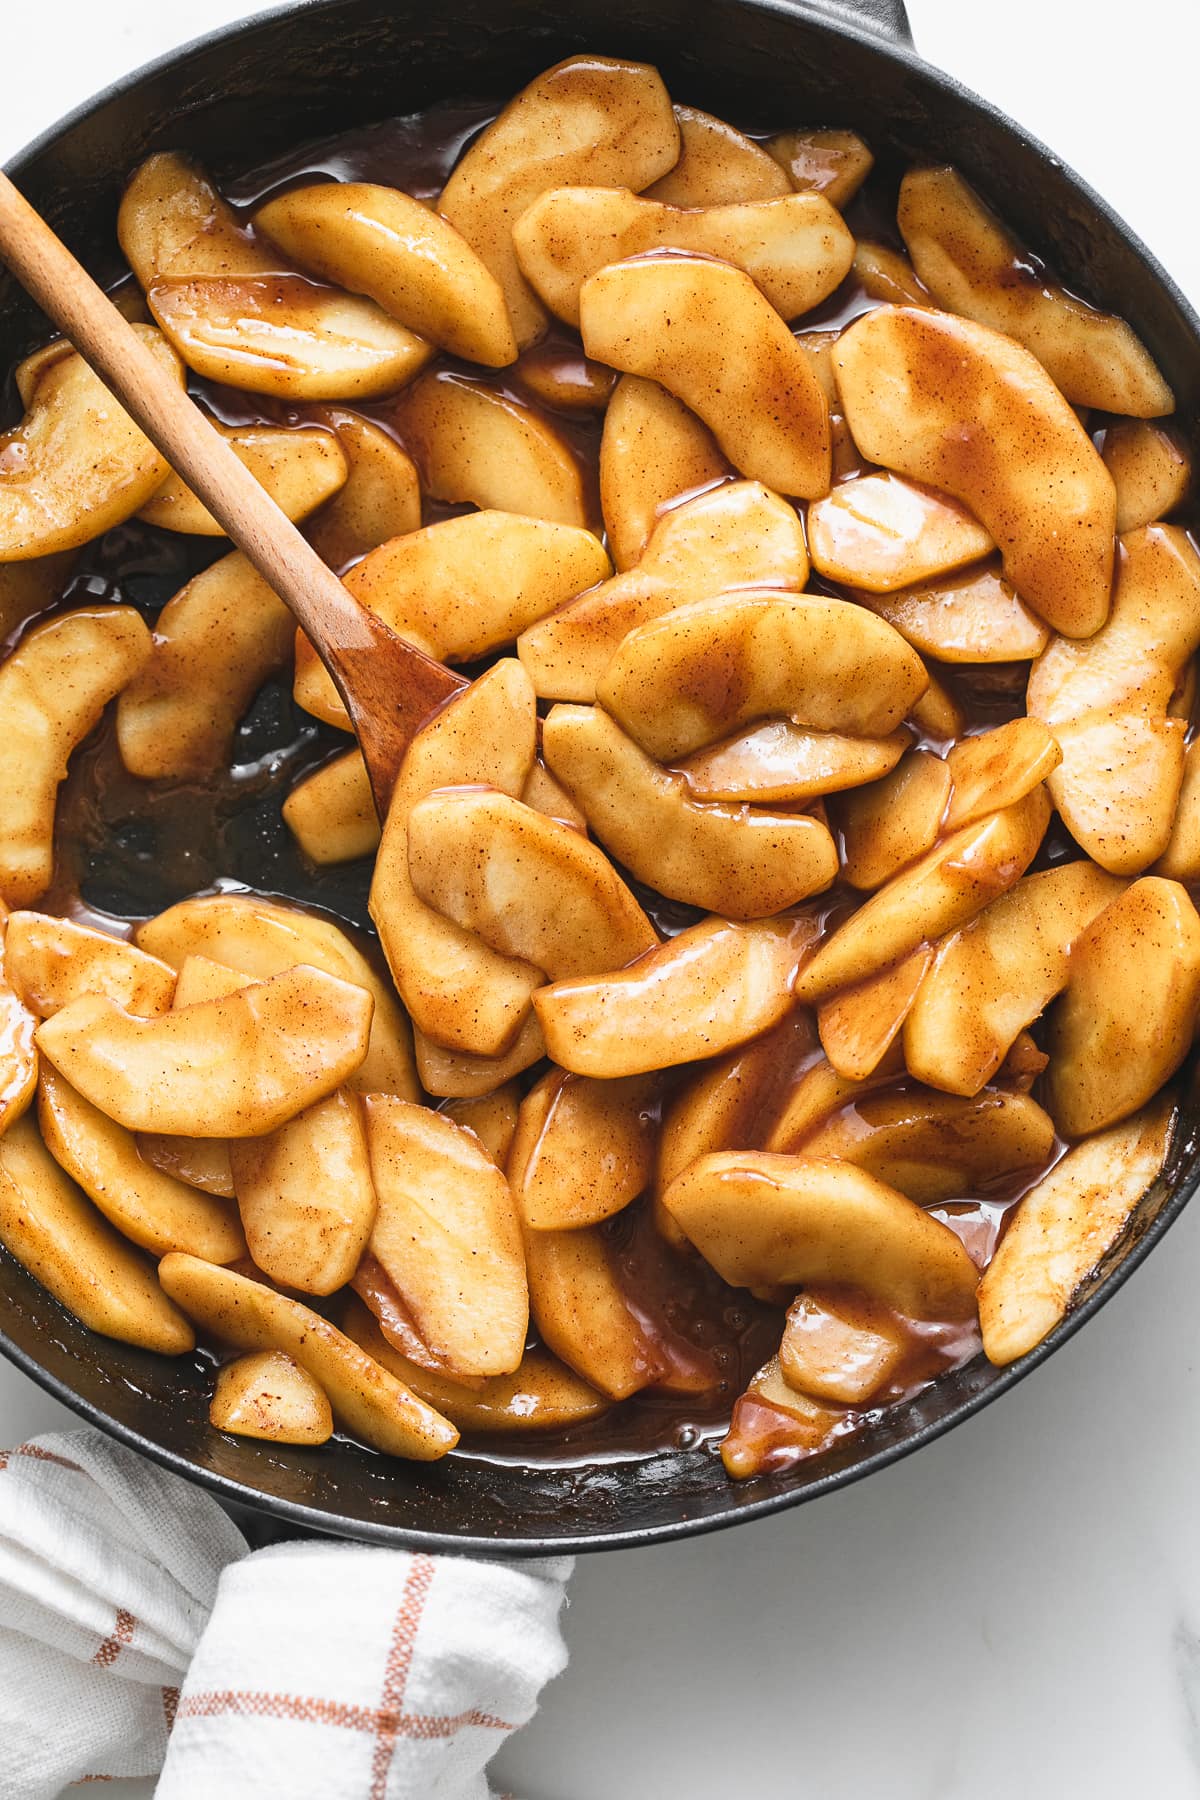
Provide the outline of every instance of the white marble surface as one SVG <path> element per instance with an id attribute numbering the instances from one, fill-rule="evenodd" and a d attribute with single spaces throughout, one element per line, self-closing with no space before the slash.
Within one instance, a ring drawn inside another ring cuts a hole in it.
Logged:
<path id="1" fill-rule="evenodd" d="M 1131 1792 L 1178 1800 L 1200 1794 L 1200 1376 L 1195 1328 L 1200 1214 L 1195 1208 L 1107 1310 L 1024 1387 L 932 1448 L 862 1485 L 763 1525 L 675 1547 L 584 1560 L 574 1581 L 568 1627 L 573 1662 L 534 1722 L 498 1759 L 496 1776 L 526 1800 L 724 1800 L 745 1794 L 840 1800 L 1125 1800 Z M 909 0 L 919 48 L 1016 114 L 1109 195 L 1192 295 L 1200 300 L 1200 241 L 1192 192 L 1200 7 L 1190 0 L 1008 0 L 985 7 L 956 0 Z M 67 0 L 52 10 L 2 0 L 3 86 L 0 159 L 122 70 L 249 9 L 227 0 Z M 6 1366 L 0 1366 L 0 1442 L 67 1422 L 67 1415 Z M 107 1794 L 147 1795 L 144 1784 L 119 1784 Z"/>

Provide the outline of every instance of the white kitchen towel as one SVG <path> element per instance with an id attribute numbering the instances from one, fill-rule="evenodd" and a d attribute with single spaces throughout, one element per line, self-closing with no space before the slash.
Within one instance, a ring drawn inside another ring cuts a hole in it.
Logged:
<path id="1" fill-rule="evenodd" d="M 93 1431 L 42 1437 L 0 1456 L 0 1800 L 52 1800 L 70 1782 L 162 1773 L 155 1793 L 169 1800 L 486 1800 L 485 1766 L 505 1736 L 533 1714 L 541 1687 L 566 1665 L 559 1616 L 571 1559 L 505 1564 L 322 1541 L 286 1542 L 249 1555 L 241 1534 L 210 1497 Z"/>

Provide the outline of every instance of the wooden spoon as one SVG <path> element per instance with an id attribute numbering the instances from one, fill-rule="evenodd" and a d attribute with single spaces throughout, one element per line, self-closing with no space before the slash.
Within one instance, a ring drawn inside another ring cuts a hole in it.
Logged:
<path id="1" fill-rule="evenodd" d="M 207 508 L 293 614 L 317 650 L 346 706 L 366 764 L 378 813 L 384 818 L 400 762 L 412 736 L 441 705 L 467 685 L 464 680 L 395 635 L 376 615 L 358 603 L 292 524 L 184 390 L 175 385 L 126 320 L 43 219 L 0 170 L 0 256 Z"/>

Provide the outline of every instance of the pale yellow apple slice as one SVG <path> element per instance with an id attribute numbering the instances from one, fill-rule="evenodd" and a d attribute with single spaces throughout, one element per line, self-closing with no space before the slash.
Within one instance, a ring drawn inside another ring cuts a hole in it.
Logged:
<path id="1" fill-rule="evenodd" d="M 1192 487 L 1192 458 L 1188 446 L 1176 431 L 1145 420 L 1120 420 L 1109 426 L 1104 433 L 1101 455 L 1116 484 L 1117 500 L 1116 525 L 1121 535 L 1162 520 L 1183 502 Z"/>
<path id="2" fill-rule="evenodd" d="M 910 1317 L 927 1319 L 968 1317 L 973 1311 L 978 1272 L 959 1239 L 949 1228 L 906 1197 L 848 1162 L 737 1150 L 702 1157 L 669 1186 L 662 1201 L 700 1252 L 730 1285 L 762 1290 L 829 1281 L 855 1287 Z"/>
<path id="3" fill-rule="evenodd" d="M 1026 607 L 1001 571 L 998 561 L 988 561 L 962 571 L 889 594 L 872 594 L 860 589 L 854 596 L 897 630 L 920 653 L 948 663 L 985 663 L 1029 660 L 1043 652 L 1051 636 L 1047 625 Z"/>
<path id="4" fill-rule="evenodd" d="M 283 1351 L 256 1351 L 235 1358 L 219 1369 L 209 1412 L 209 1423 L 216 1429 L 235 1435 L 264 1441 L 314 1447 L 327 1442 L 333 1431 L 333 1416 L 327 1395 L 311 1375 Z"/>
<path id="5" fill-rule="evenodd" d="M 66 919 L 22 910 L 9 916 L 4 934 L 4 961 L 7 978 L 27 1008 L 44 1019 L 84 993 L 105 995 L 130 1012 L 153 1016 L 169 1010 L 175 986 L 175 972 L 170 966 L 125 941 Z"/>
<path id="6" fill-rule="evenodd" d="M 842 407 L 858 448 L 869 461 L 948 493 L 965 504 L 996 541 L 1009 579 L 1023 600 L 1057 630 L 1084 637 L 1096 631 L 1107 618 L 1114 556 L 1115 492 L 1112 478 L 1073 411 L 1033 356 L 1011 340 L 974 322 L 916 307 L 881 306 L 843 331 L 833 352 Z"/>
<path id="7" fill-rule="evenodd" d="M 516 1126 L 512 1170 L 514 1194 L 526 1227 L 533 1232 L 570 1230 L 598 1224 L 620 1212 L 646 1188 L 653 1172 L 659 1096 L 655 1080 L 644 1076 L 614 1081 L 598 1081 L 552 1069 L 524 1096 Z"/>
<path id="8" fill-rule="evenodd" d="M 1068 830 L 1090 857 L 1114 873 L 1137 874 L 1163 853 L 1169 839 L 1183 777 L 1184 720 L 1166 716 L 1183 666 L 1200 645 L 1200 557 L 1182 528 L 1154 524 L 1123 538 L 1111 613 L 1105 626 L 1084 644 L 1064 637 L 1053 640 L 1031 671 L 1027 694 L 1027 712 L 1047 724 L 1060 744 L 1064 759 L 1049 778 L 1049 790 Z"/>
<path id="9" fill-rule="evenodd" d="M 221 999 L 253 984 L 253 978 L 205 956 L 196 954 L 185 957 L 179 969 L 172 1004 L 173 1009 L 199 1004 L 212 1000 Z"/>
<path id="10" fill-rule="evenodd" d="M 37 1017 L 27 1006 L 15 986 L 8 968 L 7 929 L 0 906 L 0 985 L 0 1136 L 28 1109 L 37 1087 L 39 1063 L 35 1040 Z"/>
<path id="11" fill-rule="evenodd" d="M 136 1133 L 135 1138 L 139 1154 L 153 1167 L 190 1187 L 230 1201 L 235 1198 L 227 1141 L 219 1139 L 208 1139 L 153 1133 Z"/>
<path id="12" fill-rule="evenodd" d="M 1047 1040 L 1050 1063 L 1045 1080 L 1048 1105 L 1063 1136 L 1073 1138 L 1101 1130 L 1131 1115 L 1147 1102 L 1179 1066 L 1191 1046 L 1200 996 L 1200 919 L 1183 885 L 1157 877 L 1144 877 L 1115 898 L 1072 943 L 1066 988 L 1050 1015 Z"/>
<path id="13" fill-rule="evenodd" d="M 121 695 L 117 716 L 118 744 L 125 767 L 143 779 L 186 778 L 210 773 L 228 759 L 236 726 L 263 682 L 287 662 L 294 634 L 294 616 L 241 553 L 235 551 L 206 568 L 169 601 L 157 619 L 152 655 Z"/>
<path id="14" fill-rule="evenodd" d="M 1183 780 L 1169 840 L 1153 871 L 1157 875 L 1188 883 L 1200 877 L 1200 740 L 1195 740 L 1186 750 Z"/>
<path id="15" fill-rule="evenodd" d="M 456 166 L 438 200 L 438 210 L 473 247 L 503 287 L 518 344 L 523 348 L 542 335 L 546 315 L 521 274 L 511 236 L 516 219 L 546 190 L 584 181 L 641 190 L 666 173 L 679 160 L 680 130 L 658 71 L 646 64 L 591 55 L 567 58 L 541 74 L 510 102 L 491 125 L 473 141 Z"/>
<path id="16" fill-rule="evenodd" d="M 619 969 L 658 945 L 658 936 L 639 903 L 600 848 L 574 829 L 563 825 L 504 793 L 481 788 L 438 790 L 417 802 L 408 816 L 408 860 L 413 889 L 421 900 L 465 930 L 476 934 L 498 954 L 530 963 L 554 981 Z"/>
<path id="17" fill-rule="evenodd" d="M 986 814 L 1013 805 L 1053 773 L 1063 758 L 1060 746 L 1046 726 L 1036 719 L 1025 715 L 993 729 L 967 737 L 951 749 L 946 760 L 952 786 L 944 821 L 944 830 L 956 829 Z"/>
<path id="18" fill-rule="evenodd" d="M 419 379 L 405 396 L 396 413 L 399 429 L 420 470 L 423 491 L 434 499 L 515 513 L 581 528 L 590 524 L 581 467 L 567 441 L 541 413 L 497 389 L 451 371 L 439 370 Z"/>
<path id="19" fill-rule="evenodd" d="M 338 864 L 373 854 L 380 844 L 381 831 L 370 784 L 360 750 L 354 749 L 338 756 L 298 782 L 282 805 L 283 818 L 306 857 L 319 866 Z"/>
<path id="20" fill-rule="evenodd" d="M 208 1332 L 239 1350 L 280 1350 L 291 1356 L 326 1392 L 336 1420 L 356 1437 L 384 1453 L 425 1461 L 439 1458 L 456 1445 L 458 1430 L 326 1320 L 302 1303 L 244 1276 L 177 1253 L 164 1258 L 159 1271 L 162 1284 L 188 1315 Z"/>
<path id="21" fill-rule="evenodd" d="M 597 838 L 623 867 L 670 898 L 738 919 L 772 916 L 829 886 L 838 872 L 837 848 L 824 824 L 804 814 L 771 813 L 747 806 L 700 803 L 691 797 L 686 777 L 655 764 L 600 708 L 559 705 L 552 710 L 543 726 L 543 752 L 552 769 L 578 802 Z"/>
<path id="22" fill-rule="evenodd" d="M 843 874 L 853 887 L 867 891 L 879 888 L 907 864 L 928 851 L 942 833 L 952 786 L 949 764 L 926 750 L 909 750 L 886 778 L 844 796 L 838 809 L 843 842 Z"/>
<path id="23" fill-rule="evenodd" d="M 449 519 L 395 538 L 371 551 L 346 577 L 350 592 L 401 636 L 438 659 L 455 662 L 474 661 L 512 642 L 526 629 L 610 575 L 610 563 L 598 539 L 585 529 L 489 508 Z M 329 675 L 304 635 L 297 632 L 295 694 L 298 703 L 323 720 L 349 730 L 349 717 Z"/>
<path id="24" fill-rule="evenodd" d="M 650 755 L 668 762 L 712 743 L 760 718 L 782 714 L 811 729 L 875 738 L 897 729 L 929 679 L 920 658 L 890 626 L 852 603 L 819 596 L 761 592 L 693 602 L 640 627 L 625 638 L 598 685 L 597 698 Z"/>
<path id="25" fill-rule="evenodd" d="M 339 1089 L 268 1135 L 230 1144 L 231 1172 L 250 1255 L 268 1277 L 282 1286 L 320 1295 L 331 1294 L 351 1279 L 370 1237 L 377 1211 L 364 1125 L 357 1097 Z"/>
<path id="26" fill-rule="evenodd" d="M 799 1295 L 789 1311 L 779 1353 L 779 1370 L 790 1387 L 813 1398 L 851 1406 L 867 1404 L 898 1373 L 908 1348 L 908 1334 L 893 1312 L 860 1292 L 816 1288 Z"/>
<path id="27" fill-rule="evenodd" d="M 808 541 L 814 568 L 830 580 L 873 593 L 889 593 L 958 569 L 987 555 L 994 547 L 992 537 L 958 502 L 893 474 L 876 472 L 845 481 L 808 509 Z"/>
<path id="28" fill-rule="evenodd" d="M 390 983 L 332 920 L 258 895 L 225 893 L 186 900 L 139 926 L 135 934 L 138 945 L 178 970 L 188 956 L 203 955 L 259 982 L 304 963 L 367 990 L 374 1002 L 368 1054 L 350 1084 L 360 1091 L 380 1091 L 416 1099 L 420 1091 L 414 1075 L 410 1028 Z"/>
<path id="29" fill-rule="evenodd" d="M 934 305 L 932 297 L 918 277 L 907 257 L 890 246 L 878 241 L 860 238 L 857 242 L 854 261 L 854 277 L 867 296 L 881 303 L 929 308 Z"/>
<path id="30" fill-rule="evenodd" d="M 939 305 L 1006 334 L 1034 354 L 1069 402 L 1110 412 L 1152 417 L 1173 411 L 1175 398 L 1148 353 L 1125 320 L 1095 310 L 1048 278 L 957 171 L 945 166 L 910 169 L 901 183 L 896 220 L 918 274 Z"/>
<path id="31" fill-rule="evenodd" d="M 68 348 L 43 369 L 30 391 L 22 422 L 0 437 L 0 562 L 37 558 L 77 547 L 128 519 L 153 495 L 170 471 L 166 459 L 134 423 L 87 364 Z M 134 328 L 170 378 L 182 387 L 184 372 L 179 359 L 160 333 L 146 325 Z"/>
<path id="32" fill-rule="evenodd" d="M 1055 1146 L 1054 1121 L 1029 1095 L 988 1087 L 969 1098 L 917 1089 L 858 1096 L 851 1107 L 826 1122 L 798 1147 L 803 1157 L 834 1158 L 857 1166 L 925 1207 L 963 1199 L 977 1192 L 981 1182 L 1008 1181 L 1044 1166 Z"/>
<path id="33" fill-rule="evenodd" d="M 626 970 L 606 977 L 581 978 L 538 989 L 533 1001 L 551 1059 L 572 1072 L 608 1079 L 666 1068 L 724 1052 L 770 1028 L 790 1011 L 797 974 L 816 930 L 812 919 L 786 917 L 737 925 L 715 917 L 683 931 Z"/>
<path id="34" fill-rule="evenodd" d="M 215 428 L 290 520 L 299 521 L 308 517 L 342 488 L 348 476 L 348 462 L 334 433 L 318 427 L 224 426 L 213 420 Z M 174 471 L 141 508 L 138 515 L 145 523 L 180 533 L 212 537 L 226 536 L 224 529 Z"/>
<path id="35" fill-rule="evenodd" d="M 253 224 L 302 269 L 350 292 L 365 295 L 421 337 L 456 356 L 492 367 L 515 362 L 517 347 L 500 282 L 462 235 L 439 214 L 400 190 L 374 183 L 341 181 L 289 187 L 256 211 Z"/>
<path id="36" fill-rule="evenodd" d="M 617 1277 L 609 1244 L 596 1227 L 565 1231 L 525 1231 L 531 1316 L 541 1339 L 554 1355 L 609 1400 L 622 1400 L 663 1379 L 668 1366 L 641 1317 L 634 1311 Z M 514 1161 L 513 1178 L 519 1192 L 521 1176 L 519 1166 Z"/>
<path id="37" fill-rule="evenodd" d="M 438 1109 L 458 1125 L 473 1132 L 499 1167 L 505 1168 L 515 1131 L 521 1098 L 520 1086 L 514 1081 L 508 1081 L 486 1094 L 474 1097 L 445 1100 Z"/>
<path id="38" fill-rule="evenodd" d="M 592 186 L 559 188 L 545 193 L 514 225 L 513 239 L 522 271 L 551 312 L 575 328 L 580 326 L 580 296 L 583 284 L 605 266 L 663 249 L 712 257 L 743 271 L 784 319 L 793 320 L 820 304 L 839 286 L 852 264 L 854 241 L 835 208 L 822 195 L 793 193 L 769 200 L 687 209 L 618 189 Z"/>
<path id="39" fill-rule="evenodd" d="M 211 1137 L 250 1137 L 274 1130 L 338 1086 L 361 1065 L 366 1054 L 373 1001 L 364 989 L 303 965 L 219 1000 L 184 1008 L 153 1019 L 137 1018 L 100 996 L 83 996 L 40 1025 L 36 1039 L 44 1056 L 87 1100 L 128 1129 Z"/>
<path id="40" fill-rule="evenodd" d="M 90 1103 L 51 1067 L 42 1067 L 38 1091 L 38 1116 L 43 1140 L 56 1161 L 125 1237 L 158 1257 L 177 1249 L 217 1264 L 233 1263 L 246 1254 L 246 1241 L 231 1206 L 163 1172 L 141 1157 L 134 1136 Z"/>
<path id="41" fill-rule="evenodd" d="M 43 1143 L 31 1115 L 14 1123 L 0 1139 L 0 1243 L 66 1308 L 94 1332 L 167 1355 L 182 1355 L 194 1348 L 194 1335 L 188 1321 L 160 1288 L 151 1263 L 113 1229 L 57 1163 Z"/>
<path id="42" fill-rule="evenodd" d="M 940 740 L 946 747 L 964 733 L 967 722 L 963 707 L 949 688 L 927 669 L 928 686 L 910 708 L 907 722 L 930 740 Z"/>
<path id="43" fill-rule="evenodd" d="M 965 924 L 989 903 L 1016 883 L 1036 854 L 1049 821 L 1050 807 L 1044 788 L 1038 788 L 1015 806 L 951 834 L 880 888 L 823 943 L 801 974 L 795 992 L 806 1003 L 819 1002 L 899 961 L 921 945 Z"/>
<path id="44" fill-rule="evenodd" d="M 58 614 L 31 628 L 0 666 L 0 718 L 5 722 L 0 750 L 0 895 L 9 906 L 32 906 L 49 886 L 53 868 L 53 834 L 58 791 L 72 753 L 98 723 L 107 704 L 138 674 L 151 654 L 152 638 L 140 615 L 131 607 L 110 605 Z"/>
<path id="45" fill-rule="evenodd" d="M 791 1086 L 768 1129 L 759 1133 L 765 1149 L 774 1153 L 793 1154 L 841 1107 L 851 1104 L 884 1086 L 893 1084 L 896 1076 L 903 1073 L 903 1062 L 896 1045 L 873 1073 L 863 1078 L 852 1078 L 842 1075 L 823 1057 L 810 1061 Z"/>
<path id="46" fill-rule="evenodd" d="M 599 459 L 600 500 L 608 543 L 617 570 L 627 570 L 639 562 L 666 505 L 725 480 L 733 473 L 706 424 L 658 384 L 630 374 L 620 377 L 605 412 Z"/>
<path id="47" fill-rule="evenodd" d="M 773 198 L 793 191 L 791 181 L 766 148 L 717 117 L 692 106 L 677 104 L 674 109 L 680 137 L 679 159 L 666 175 L 642 190 L 648 197 L 678 207 L 706 207 Z"/>
<path id="48" fill-rule="evenodd" d="M 822 193 L 835 207 L 844 208 L 862 185 L 873 166 L 874 156 L 859 134 L 845 129 L 800 129 L 780 133 L 766 140 L 764 148 L 785 172 L 795 190 Z"/>
<path id="49" fill-rule="evenodd" d="M 412 1313 L 420 1335 L 451 1371 L 496 1376 L 517 1369 L 524 1351 L 528 1322 L 528 1294 L 519 1220 L 508 1182 L 474 1135 L 440 1113 L 386 1096 L 369 1096 L 365 1102 L 371 1171 L 380 1205 L 369 1243 Z"/>
<path id="50" fill-rule="evenodd" d="M 753 726 L 718 745 L 694 753 L 677 764 L 693 796 L 699 800 L 799 803 L 873 782 L 890 773 L 912 741 L 910 734 L 902 729 L 882 738 L 858 738 L 830 732 L 810 732 L 783 718 Z"/>
<path id="51" fill-rule="evenodd" d="M 539 696 L 588 703 L 596 699 L 596 686 L 629 632 L 688 603 L 746 587 L 798 592 L 808 579 L 809 565 L 802 524 L 794 508 L 756 482 L 737 482 L 716 487 L 662 514 L 636 567 L 617 575 L 522 633 L 517 650 Z"/>
<path id="52" fill-rule="evenodd" d="M 858 1082 L 874 1074 L 904 1026 L 934 954 L 933 946 L 920 946 L 897 963 L 824 1002 L 818 1010 L 818 1026 L 822 1048 L 837 1074 Z"/>
<path id="53" fill-rule="evenodd" d="M 140 166 L 125 191 L 118 215 L 118 238 L 157 323 L 188 366 L 207 379 L 292 400 L 366 399 L 393 392 L 418 373 L 434 349 L 370 301 L 310 281 L 288 268 L 283 257 L 242 228 L 206 176 L 180 155 L 159 152 Z"/>
<path id="54" fill-rule="evenodd" d="M 1159 1175 L 1165 1161 L 1175 1121 L 1174 1095 L 1162 1095 L 1137 1115 L 1073 1147 L 1023 1198 L 979 1286 L 978 1300 L 985 1355 L 996 1365 L 1008 1364 L 1037 1346 L 1070 1311 L 1079 1291 L 1120 1238 L 1137 1205 Z"/>
<path id="55" fill-rule="evenodd" d="M 308 524 L 307 535 L 315 550 L 332 567 L 338 571 L 394 536 L 418 529 L 421 523 L 420 483 L 415 463 L 392 436 L 379 425 L 345 408 L 331 407 L 318 410 L 317 418 L 335 431 L 349 465 L 346 483 Z"/>
<path id="56" fill-rule="evenodd" d="M 539 755 L 532 766 L 520 796 L 522 801 L 539 812 L 586 835 L 588 824 L 583 813 L 562 784 L 553 776 Z"/>
<path id="57" fill-rule="evenodd" d="M 829 490 L 831 474 L 829 407 L 807 356 L 797 346 L 787 326 L 748 275 L 730 265 L 688 254 L 636 257 L 601 269 L 584 283 L 580 296 L 580 326 L 586 354 L 623 371 L 655 380 L 693 410 L 711 430 L 721 450 L 742 474 L 785 494 L 814 500 Z"/>
<path id="58" fill-rule="evenodd" d="M 478 1098 L 520 1074 L 542 1058 L 547 1051 L 537 1016 L 531 1012 L 522 1025 L 509 1048 L 491 1057 L 446 1048 L 414 1027 L 413 1035 L 416 1066 L 421 1085 L 427 1093 L 439 1098 L 462 1099 Z"/>

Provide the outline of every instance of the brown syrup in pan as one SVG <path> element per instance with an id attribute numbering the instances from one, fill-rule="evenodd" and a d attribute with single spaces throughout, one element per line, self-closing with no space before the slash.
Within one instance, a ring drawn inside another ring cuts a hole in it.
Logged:
<path id="1" fill-rule="evenodd" d="M 347 738 L 294 706 L 288 682 L 270 681 L 238 728 L 230 766 L 204 782 L 144 782 L 122 768 L 110 716 L 76 756 L 58 802 L 56 879 L 42 906 L 117 933 L 187 896 L 224 887 L 257 891 L 319 909 L 355 930 L 379 960 L 367 909 L 370 861 L 317 870 L 303 860 L 281 818 L 281 804 L 296 779 L 346 747 Z M 568 1432 L 526 1437 L 466 1438 L 461 1454 L 507 1461 L 569 1464 L 690 1448 L 713 1451 L 749 1378 L 777 1350 L 785 1312 L 725 1286 L 699 1258 L 679 1255 L 661 1240 L 645 1200 L 605 1225 L 626 1292 L 652 1334 L 664 1334 L 669 1360 L 709 1371 L 708 1392 L 652 1390 L 616 1406 L 606 1416 Z M 463 146 L 494 116 L 494 105 L 444 105 L 312 146 L 224 186 L 225 197 L 245 213 L 272 193 L 319 178 L 377 180 L 424 198 L 436 195 Z M 59 608 L 107 600 L 137 606 L 150 621 L 186 580 L 227 551 L 225 540 L 181 538 L 133 520 L 83 549 Z M 512 370 L 490 371 L 443 356 L 435 363 L 543 410 L 580 460 L 598 528 L 597 472 L 601 416 L 543 409 Z M 980 1351 L 977 1327 L 929 1327 L 910 1333 L 911 1351 L 879 1403 L 906 1398 Z M 969 730 L 994 725 L 1023 711 L 1024 665 L 935 671 L 965 707 Z M 1037 1169 L 1003 1191 L 930 1209 L 958 1233 L 980 1265 L 987 1262 L 1014 1201 L 1045 1171 Z M 314 410 L 193 379 L 190 390 L 212 414 L 226 423 L 303 423 Z M 846 212 L 853 231 L 900 246 L 894 224 L 895 172 L 878 171 Z M 764 1467 L 779 1467 L 797 1454 L 786 1421 L 777 1410 L 746 1401 L 740 1423 L 760 1438 Z M 840 328 L 874 304 L 851 278 L 797 330 Z M 674 934 L 700 915 L 633 883 L 661 931 Z M 582 361 L 578 337 L 555 324 L 541 352 L 569 367 Z M 398 398 L 356 407 L 403 441 Z M 779 1098 L 813 1060 L 811 1043 L 779 1071 Z M 1035 867 L 1077 854 L 1064 833 L 1051 833 Z M 818 902 L 824 916 L 835 916 L 853 897 L 836 889 Z M 424 523 L 466 509 L 424 500 Z M 837 1435 L 870 1418 L 877 1408 L 847 1413 Z M 667 1096 L 682 1076 L 676 1071 L 663 1082 Z"/>

